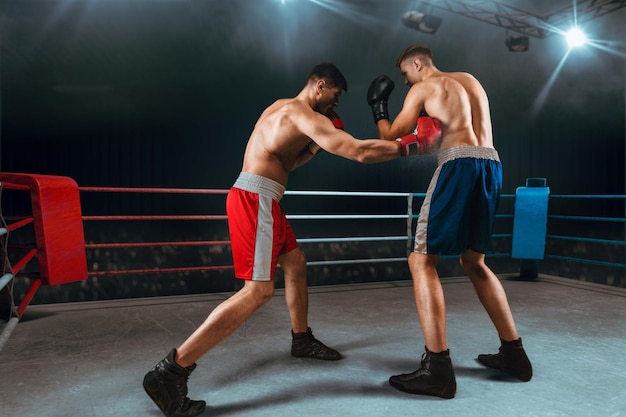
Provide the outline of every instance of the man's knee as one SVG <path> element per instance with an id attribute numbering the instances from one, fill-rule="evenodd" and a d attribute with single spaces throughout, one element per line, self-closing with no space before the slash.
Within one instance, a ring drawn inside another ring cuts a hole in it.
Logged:
<path id="1" fill-rule="evenodd" d="M 297 248 L 281 256 L 278 261 L 286 275 L 293 275 L 297 276 L 301 275 L 306 268 L 307 261 L 303 251 Z"/>
<path id="2" fill-rule="evenodd" d="M 409 254 L 408 259 L 409 263 L 429 263 L 436 264 L 440 256 L 436 255 L 430 254 L 425 254 L 418 252 L 413 251 Z"/>
<path id="3" fill-rule="evenodd" d="M 297 249 L 293 251 L 294 255 L 292 259 L 293 263 L 298 267 L 306 267 L 307 260 L 305 255 L 303 251 L 298 248 L 299 249 Z"/>
<path id="4" fill-rule="evenodd" d="M 255 301 L 257 305 L 261 305 L 266 303 L 272 298 L 274 294 L 274 290 L 275 286 L 273 281 L 246 281 L 244 288 L 252 297 Z"/>
<path id="5" fill-rule="evenodd" d="M 485 262 L 485 255 L 480 253 L 468 250 L 460 256 L 460 264 L 467 275 L 474 284 L 478 284 L 490 277 L 493 274 Z"/>
<path id="6" fill-rule="evenodd" d="M 429 275 L 427 274 L 431 271 L 436 271 L 436 267 L 439 257 L 438 255 L 423 254 L 418 252 L 411 252 L 408 257 L 407 261 L 411 272 L 414 278 L 417 276 Z"/>
<path id="7" fill-rule="evenodd" d="M 464 269 L 471 268 L 482 267 L 484 264 L 485 255 L 471 250 L 467 250 L 467 251 L 461 254 L 459 260 L 460 264 Z"/>

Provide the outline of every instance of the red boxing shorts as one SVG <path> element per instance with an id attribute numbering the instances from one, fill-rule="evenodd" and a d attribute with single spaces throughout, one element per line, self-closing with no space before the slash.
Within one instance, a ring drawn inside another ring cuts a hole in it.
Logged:
<path id="1" fill-rule="evenodd" d="M 260 281 L 269 281 L 274 279 L 279 256 L 298 247 L 294 233 L 279 202 L 286 189 L 280 184 L 268 178 L 242 171 L 226 198 L 226 209 L 234 264 L 235 276 L 240 279 Z"/>
<path id="2" fill-rule="evenodd" d="M 467 146 L 459 146 L 441 151 L 438 155 L 438 166 L 431 181 L 421 208 L 416 228 L 414 251 L 423 254 L 448 255 L 459 255 L 469 249 L 484 254 L 492 250 L 492 231 L 502 185 L 502 169 L 497 151 L 491 148 Z"/>

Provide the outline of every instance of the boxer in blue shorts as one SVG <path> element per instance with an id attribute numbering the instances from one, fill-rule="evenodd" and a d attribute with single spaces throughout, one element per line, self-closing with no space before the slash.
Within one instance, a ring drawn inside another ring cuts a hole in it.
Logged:
<path id="1" fill-rule="evenodd" d="M 404 48 L 396 62 L 406 83 L 409 87 L 402 109 L 393 122 L 389 121 L 387 102 L 394 87 L 393 81 L 387 76 L 378 76 L 370 85 L 367 96 L 381 139 L 400 143 L 404 154 L 413 155 L 437 152 L 438 166 L 433 176 L 421 209 L 416 230 L 414 251 L 409 254 L 408 262 L 412 277 L 416 304 L 425 344 L 420 367 L 414 372 L 391 376 L 389 382 L 393 387 L 408 393 L 453 398 L 456 392 L 456 381 L 446 338 L 446 315 L 445 300 L 436 267 L 440 255 L 459 255 L 461 265 L 470 279 L 500 338 L 499 352 L 495 354 L 480 354 L 477 359 L 483 365 L 503 371 L 522 381 L 529 381 L 532 376 L 532 366 L 522 345 L 503 286 L 497 277 L 485 263 L 485 254 L 491 250 L 491 235 L 502 184 L 502 170 L 497 151 L 494 147 L 488 98 L 481 84 L 471 74 L 460 72 L 442 72 L 434 65 L 432 52 L 427 46 L 417 44 Z"/>

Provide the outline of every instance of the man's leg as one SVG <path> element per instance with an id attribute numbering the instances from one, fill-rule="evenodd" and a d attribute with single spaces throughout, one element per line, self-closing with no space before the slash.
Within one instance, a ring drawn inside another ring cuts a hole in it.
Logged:
<path id="1" fill-rule="evenodd" d="M 413 280 L 415 299 L 420 322 L 426 345 L 426 350 L 422 357 L 421 368 L 411 373 L 392 376 L 389 380 L 390 384 L 399 390 L 413 394 L 430 395 L 449 399 L 454 397 L 456 390 L 456 381 L 446 341 L 446 311 L 443 290 L 436 268 L 438 256 L 434 255 L 428 255 L 412 252 L 409 256 L 408 262 Z"/>
<path id="2" fill-rule="evenodd" d="M 187 396 L 187 381 L 191 372 L 196 368 L 195 362 L 208 351 L 231 334 L 255 311 L 272 297 L 274 289 L 274 281 L 246 281 L 243 288 L 234 295 L 215 308 L 200 327 L 177 349 L 172 349 L 169 354 L 145 375 L 143 385 L 146 392 L 167 417 L 192 417 L 201 414 L 207 404 L 203 401 L 190 400 Z"/>
<path id="3" fill-rule="evenodd" d="M 523 348 L 521 339 L 518 334 L 513 317 L 504 288 L 498 278 L 485 263 L 485 255 L 468 249 L 461 257 L 461 263 L 466 273 L 472 282 L 479 298 L 495 327 L 501 340 L 501 345 L 498 354 L 480 354 L 477 359 L 486 366 L 503 371 L 523 381 L 529 381 L 532 377 L 532 366 Z"/>
<path id="4" fill-rule="evenodd" d="M 193 364 L 213 347 L 229 336 L 247 320 L 255 311 L 272 298 L 274 291 L 274 281 L 254 281 L 246 280 L 242 289 L 216 307 L 209 315 L 202 325 L 177 349 L 176 362 L 182 366 L 189 366 Z"/>
<path id="5" fill-rule="evenodd" d="M 303 252 L 298 248 L 280 256 L 278 262 L 283 270 L 285 282 L 285 298 L 290 315 L 292 330 L 296 333 L 306 332 L 308 327 L 308 293 L 306 263 L 306 258 Z"/>
<path id="6" fill-rule="evenodd" d="M 430 352 L 440 352 L 447 349 L 446 332 L 446 310 L 443 289 L 436 269 L 436 265 L 439 257 L 436 255 L 428 255 L 412 252 L 409 256 L 408 262 L 412 278 L 416 305 L 426 346 Z"/>
<path id="7" fill-rule="evenodd" d="M 470 279 L 481 302 L 497 330 L 499 337 L 504 340 L 511 341 L 519 338 L 504 288 L 497 277 L 485 263 L 485 255 L 471 250 L 469 250 L 461 255 L 461 264 L 465 272 Z"/>
<path id="8" fill-rule="evenodd" d="M 337 360 L 342 358 L 341 354 L 335 350 L 325 345 L 314 337 L 311 330 L 308 326 L 308 292 L 306 268 L 306 257 L 300 249 L 296 248 L 287 253 L 280 256 L 278 262 L 283 270 L 285 282 L 285 297 L 290 316 L 292 328 L 292 345 L 291 352 L 292 356 L 328 360 Z"/>

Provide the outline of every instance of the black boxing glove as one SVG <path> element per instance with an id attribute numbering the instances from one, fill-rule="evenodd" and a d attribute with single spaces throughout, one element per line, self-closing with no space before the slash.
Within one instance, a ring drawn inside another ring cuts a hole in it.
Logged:
<path id="1" fill-rule="evenodd" d="M 387 102 L 389 97 L 395 86 L 394 82 L 387 75 L 381 75 L 372 81 L 368 89 L 367 96 L 367 103 L 371 106 L 375 124 L 381 119 L 389 119 L 388 108 Z"/>

